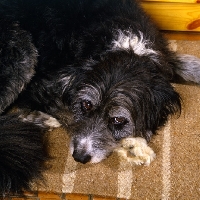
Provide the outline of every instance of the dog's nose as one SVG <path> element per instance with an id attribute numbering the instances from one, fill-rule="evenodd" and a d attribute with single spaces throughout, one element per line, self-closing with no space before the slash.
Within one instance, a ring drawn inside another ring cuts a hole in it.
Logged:
<path id="1" fill-rule="evenodd" d="M 91 156 L 89 154 L 85 153 L 80 153 L 76 151 L 74 151 L 72 155 L 75 161 L 78 162 L 85 164 L 86 163 L 90 161 L 91 160 Z"/>

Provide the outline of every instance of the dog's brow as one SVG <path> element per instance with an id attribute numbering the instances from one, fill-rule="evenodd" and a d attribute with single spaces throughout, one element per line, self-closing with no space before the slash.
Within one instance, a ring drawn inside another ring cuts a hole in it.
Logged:
<path id="1" fill-rule="evenodd" d="M 78 98 L 83 100 L 87 100 L 91 101 L 93 105 L 99 105 L 101 100 L 101 91 L 100 91 L 95 87 L 91 85 L 85 85 L 85 87 L 84 87 L 79 91 L 77 96 Z"/>
<path id="2" fill-rule="evenodd" d="M 70 76 L 65 76 L 59 79 L 58 81 L 61 85 L 62 89 L 63 94 L 65 90 L 68 86 L 69 88 L 72 82 L 73 82 L 74 78 L 72 75 L 68 75 Z"/>
<path id="3" fill-rule="evenodd" d="M 116 107 L 112 107 L 109 111 L 109 116 L 111 117 L 115 117 L 119 116 L 127 118 L 131 118 L 131 114 L 130 111 L 120 106 L 114 106 Z"/>

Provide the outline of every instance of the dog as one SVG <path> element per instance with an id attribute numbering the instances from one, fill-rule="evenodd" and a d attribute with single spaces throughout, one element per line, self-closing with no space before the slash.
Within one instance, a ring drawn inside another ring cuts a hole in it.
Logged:
<path id="1" fill-rule="evenodd" d="M 23 0 L 19 1 L 11 0 L 0 0 L 0 85 L 1 89 L 0 96 L 1 124 L 0 141 L 0 193 L 14 192 L 29 188 L 29 182 L 36 178 L 40 177 L 41 172 L 48 157 L 45 149 L 43 132 L 49 127 L 57 127 L 61 125 L 68 130 L 71 138 L 70 150 L 75 161 L 83 163 L 97 163 L 108 157 L 119 145 L 121 139 L 132 137 L 142 137 L 148 142 L 160 127 L 164 126 L 170 115 L 181 112 L 181 98 L 171 84 L 178 77 L 200 84 L 200 59 L 189 55 L 177 55 L 168 48 L 168 43 L 149 18 L 136 0 Z M 14 114 L 7 114 L 14 104 L 21 112 Z M 51 116 L 59 121 L 52 124 Z M 9 149 L 5 148 L 10 145 Z"/>

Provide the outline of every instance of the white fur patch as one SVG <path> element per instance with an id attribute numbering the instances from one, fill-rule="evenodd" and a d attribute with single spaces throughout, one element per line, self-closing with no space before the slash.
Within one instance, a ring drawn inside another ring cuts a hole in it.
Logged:
<path id="1" fill-rule="evenodd" d="M 130 31 L 126 31 L 118 30 L 118 34 L 115 40 L 112 41 L 112 50 L 123 49 L 128 50 L 126 49 L 130 49 L 132 50 L 138 55 L 149 55 L 151 54 L 158 55 L 158 52 L 150 48 L 152 45 L 150 41 L 145 39 L 143 33 L 139 31 L 139 33 L 140 37 L 139 37 L 135 34 L 134 34 Z"/>

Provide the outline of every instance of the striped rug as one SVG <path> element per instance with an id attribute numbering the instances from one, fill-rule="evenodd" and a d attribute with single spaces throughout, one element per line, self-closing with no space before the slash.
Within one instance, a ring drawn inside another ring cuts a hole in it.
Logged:
<path id="1" fill-rule="evenodd" d="M 76 163 L 68 152 L 68 146 L 69 140 L 67 135 L 63 129 L 56 129 L 50 133 L 50 143 L 49 143 L 51 154 L 54 158 L 49 163 L 51 166 L 50 170 L 44 173 L 46 181 L 38 185 L 34 184 L 34 189 L 40 191 L 45 191 L 63 193 L 69 193 L 90 194 L 138 200 L 152 200 L 156 199 L 169 200 L 180 199 L 178 200 L 193 199 L 200 199 L 200 87 L 189 84 L 174 84 L 175 89 L 181 94 L 183 107 L 181 117 L 174 116 L 158 133 L 152 140 L 150 145 L 157 155 L 155 160 L 148 166 L 132 166 L 125 162 L 119 160 L 116 154 L 114 154 L 100 164 L 82 164 Z M 171 47 L 176 51 L 183 53 L 189 53 L 200 57 L 200 42 L 194 41 L 190 42 L 186 41 L 171 41 Z"/>

